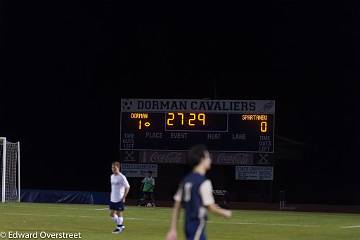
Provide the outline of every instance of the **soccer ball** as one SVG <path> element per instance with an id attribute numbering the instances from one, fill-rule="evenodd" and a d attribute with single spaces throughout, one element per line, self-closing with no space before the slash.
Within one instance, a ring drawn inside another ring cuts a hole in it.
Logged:
<path id="1" fill-rule="evenodd" d="M 152 207 L 152 204 L 151 203 L 147 203 L 146 206 L 147 207 Z"/>

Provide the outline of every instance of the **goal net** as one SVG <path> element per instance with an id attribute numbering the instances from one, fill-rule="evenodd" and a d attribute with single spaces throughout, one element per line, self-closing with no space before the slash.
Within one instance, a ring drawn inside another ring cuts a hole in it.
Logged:
<path id="1" fill-rule="evenodd" d="M 5 139 L 7 138 L 0 137 L 0 181 L 1 193 L 0 198 L 1 202 L 20 201 L 20 142 L 14 143 L 10 142 Z"/>

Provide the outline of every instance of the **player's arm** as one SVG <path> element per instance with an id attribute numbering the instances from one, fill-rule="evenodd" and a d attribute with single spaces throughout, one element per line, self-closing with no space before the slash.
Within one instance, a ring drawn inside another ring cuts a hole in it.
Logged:
<path id="1" fill-rule="evenodd" d="M 125 200 L 129 192 L 130 188 L 130 185 L 129 187 L 125 187 L 124 200 L 125 203 Z"/>
<path id="2" fill-rule="evenodd" d="M 232 214 L 232 212 L 228 210 L 222 208 L 218 206 L 215 202 L 213 194 L 213 190 L 212 185 L 210 180 L 206 180 L 200 187 L 200 193 L 203 203 L 203 205 L 207 207 L 209 211 L 215 214 L 219 215 L 223 217 L 230 218 Z"/>
<path id="3" fill-rule="evenodd" d="M 130 188 L 130 186 L 125 176 L 124 175 L 124 180 L 125 190 L 123 200 L 124 204 L 125 203 L 127 195 L 128 195 Z"/>
<path id="4" fill-rule="evenodd" d="M 171 221 L 170 229 L 167 235 L 166 240 L 176 240 L 177 238 L 177 224 L 180 213 L 181 205 L 181 203 L 177 201 L 176 200 L 173 209 Z"/>
<path id="5" fill-rule="evenodd" d="M 232 216 L 232 212 L 229 210 L 224 209 L 220 207 L 216 204 L 212 204 L 208 206 L 208 210 L 213 213 L 226 218 L 230 218 Z"/>
<path id="6" fill-rule="evenodd" d="M 174 198 L 175 201 L 172 213 L 172 215 L 170 229 L 167 234 L 166 239 L 167 240 L 176 240 L 177 238 L 177 224 L 180 213 L 181 208 L 182 190 L 182 189 L 181 186 L 175 195 Z"/>

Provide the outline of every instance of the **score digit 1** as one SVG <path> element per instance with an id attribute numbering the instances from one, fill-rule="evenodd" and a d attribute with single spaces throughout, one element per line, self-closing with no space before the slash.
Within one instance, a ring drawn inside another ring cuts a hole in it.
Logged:
<path id="1" fill-rule="evenodd" d="M 139 123 L 138 128 L 140 131 L 142 128 L 142 120 L 138 120 L 140 121 L 137 123 Z M 151 125 L 149 121 L 148 121 L 144 123 L 144 126 L 147 128 Z"/>

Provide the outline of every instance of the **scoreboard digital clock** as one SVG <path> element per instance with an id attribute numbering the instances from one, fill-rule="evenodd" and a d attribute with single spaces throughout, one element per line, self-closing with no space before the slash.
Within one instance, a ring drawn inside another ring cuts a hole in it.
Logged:
<path id="1" fill-rule="evenodd" d="M 274 129 L 275 101 L 271 100 L 204 100 L 182 99 L 122 99 L 121 102 L 122 109 L 120 119 L 121 123 L 120 130 L 120 146 L 121 150 L 168 150 L 179 151 L 186 150 L 196 144 L 206 144 L 210 151 L 272 153 L 274 150 Z"/>

